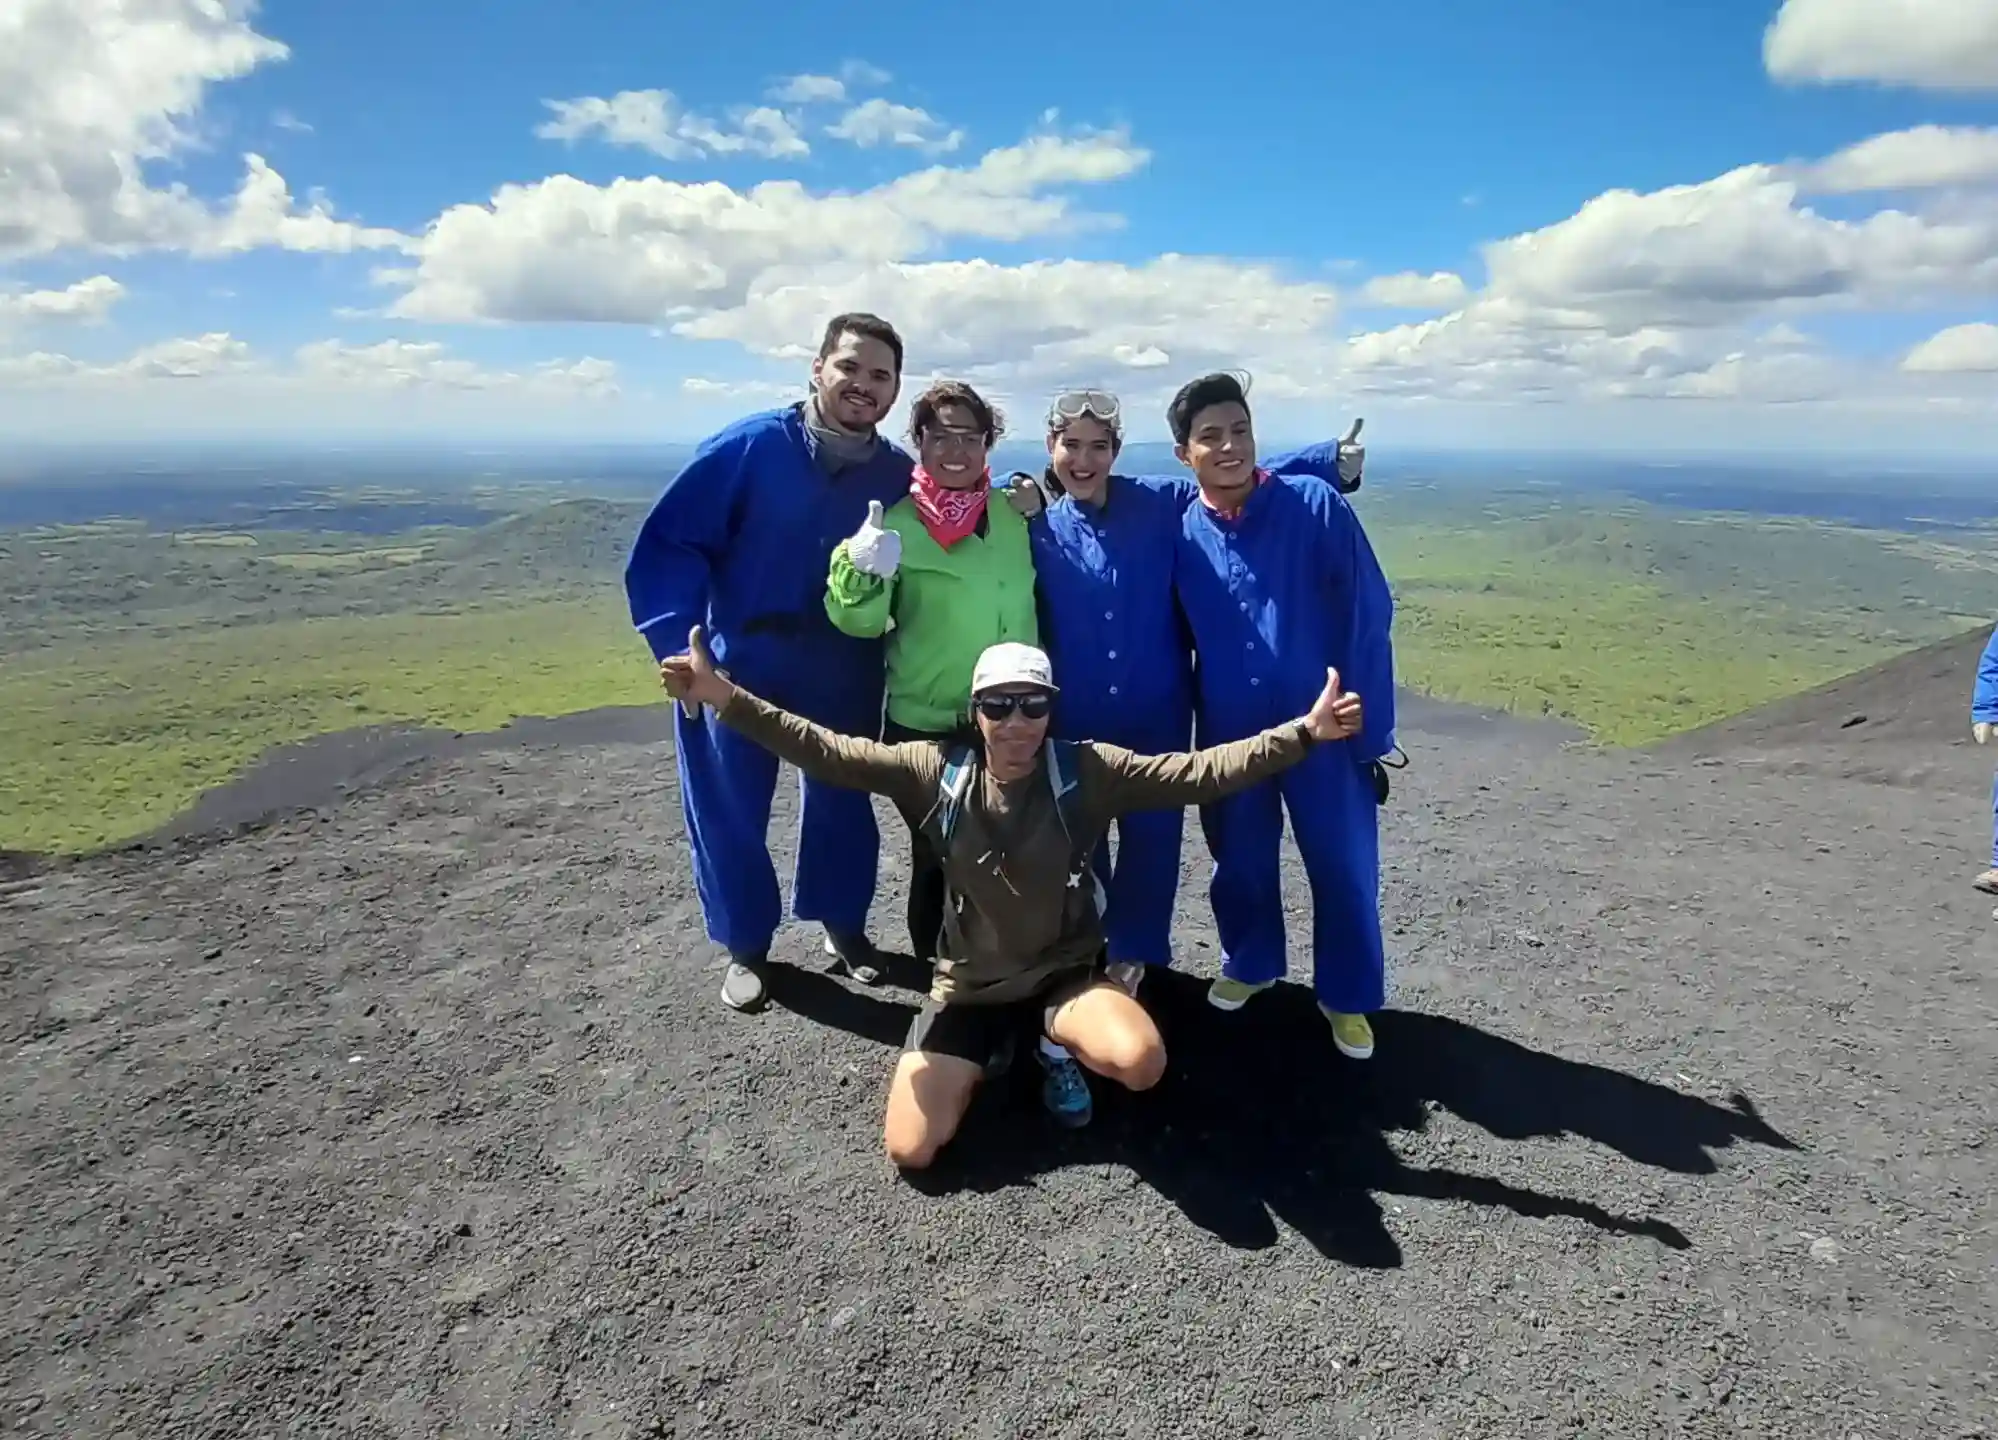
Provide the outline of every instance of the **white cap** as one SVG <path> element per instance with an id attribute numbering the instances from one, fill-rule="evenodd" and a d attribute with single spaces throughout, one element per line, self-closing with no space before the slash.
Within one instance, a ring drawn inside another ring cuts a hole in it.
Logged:
<path id="1" fill-rule="evenodd" d="M 1058 689 L 1052 682 L 1050 660 L 1042 649 L 1016 642 L 1005 642 L 988 647 L 981 653 L 974 670 L 971 689 L 973 695 L 1005 685 L 1028 685 L 1054 692 Z"/>

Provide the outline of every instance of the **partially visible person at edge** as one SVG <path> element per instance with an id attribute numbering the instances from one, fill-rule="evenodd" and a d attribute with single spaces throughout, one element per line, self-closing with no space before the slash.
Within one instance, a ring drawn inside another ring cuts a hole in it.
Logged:
<path id="1" fill-rule="evenodd" d="M 928 835 L 942 857 L 951 896 L 944 946 L 929 999 L 912 1021 L 888 1096 L 883 1136 L 890 1160 L 907 1170 L 925 1168 L 954 1134 L 980 1081 L 1006 1064 L 1015 1028 L 1025 1019 L 1095 1072 L 1134 1090 L 1148 1089 L 1163 1076 L 1166 1060 L 1159 1032 L 1142 1007 L 1099 969 L 1104 936 L 1093 886 L 1082 884 L 1093 850 L 1113 816 L 1130 809 L 1181 806 L 1213 800 L 1329 751 L 1362 728 L 1363 706 L 1329 670 L 1301 714 L 1228 746 L 1187 754 L 1141 756 L 1110 744 L 1048 742 L 1048 716 L 1057 694 L 1045 652 L 1017 643 L 996 644 L 978 657 L 968 686 L 976 719 L 976 744 L 927 740 L 887 745 L 844 736 L 775 707 L 715 672 L 697 630 L 688 639 L 687 655 L 662 661 L 661 680 L 674 699 L 714 708 L 722 723 L 821 780 L 883 795 Z"/>
<path id="2" fill-rule="evenodd" d="M 1998 738 L 1998 628 L 1994 630 L 1981 658 L 1972 697 L 1972 730 L 1976 744 L 1985 745 Z M 1993 835 L 1992 866 L 1974 881 L 1975 887 L 1984 893 L 1998 895 L 1998 776 L 1994 776 L 1993 799 Z"/>
<path id="3" fill-rule="evenodd" d="M 946 380 L 930 386 L 912 402 L 909 428 L 919 459 L 901 494 L 886 508 L 873 503 L 859 529 L 833 549 L 824 577 L 823 608 L 832 625 L 850 637 L 886 637 L 886 738 L 890 742 L 947 738 L 968 734 L 969 677 L 976 658 L 987 645 L 1009 640 L 1037 645 L 1033 560 L 1025 520 L 1008 505 L 993 505 L 989 455 L 1002 429 L 999 415 L 972 387 Z M 908 918 L 912 952 L 921 961 L 933 961 L 943 922 L 943 876 L 919 836 L 913 838 Z"/>
<path id="4" fill-rule="evenodd" d="M 1120 401 L 1107 391 L 1084 389 L 1057 394 L 1046 417 L 1046 440 L 1050 463 L 1039 484 L 1048 504 L 1030 525 L 1041 603 L 1040 634 L 1064 687 L 1053 730 L 1060 738 L 1097 740 L 1146 754 L 1185 751 L 1192 736 L 1191 646 L 1174 592 L 1175 555 L 1182 514 L 1197 490 L 1185 477 L 1133 477 L 1112 473 L 1124 436 Z M 1114 865 L 1107 838 L 1094 860 L 1108 895 L 1105 923 L 1110 976 L 1136 995 L 1146 966 L 1168 966 L 1185 812 L 1177 807 L 1128 813 L 1119 818 Z M 1357 485 L 1364 459 L 1362 447 L 1335 439 L 1269 461 L 1272 473 L 1312 475 L 1333 484 Z"/>
<path id="5" fill-rule="evenodd" d="M 742 419 L 704 441 L 684 469 L 667 483 L 637 536 L 624 573 L 631 615 L 658 660 L 681 652 L 690 626 L 706 627 L 716 660 L 760 694 L 842 734 L 879 735 L 884 661 L 880 639 L 844 634 L 827 622 L 821 595 L 829 555 L 870 509 L 906 494 L 912 461 L 875 428 L 898 398 L 904 344 L 892 325 L 869 313 L 834 316 L 823 332 L 806 400 Z M 766 836 L 778 769 L 774 756 L 707 716 L 681 714 L 675 723 L 683 812 L 707 934 L 729 954 L 721 998 L 734 1010 L 756 1009 L 765 999 L 763 969 L 783 908 Z M 881 972 L 865 926 L 876 886 L 879 840 L 873 809 L 864 793 L 802 779 L 800 831 L 791 906 L 795 918 L 824 926 L 827 949 L 854 978 L 873 985 Z"/>
<path id="6" fill-rule="evenodd" d="M 1253 733 L 1308 701 L 1329 666 L 1351 679 L 1368 701 L 1365 726 L 1353 744 L 1319 751 L 1283 777 L 1203 808 L 1201 820 L 1215 864 L 1209 892 L 1223 953 L 1223 974 L 1208 991 L 1211 1004 L 1235 1010 L 1286 973 L 1287 948 L 1280 874 L 1280 846 L 1286 810 L 1312 891 L 1314 990 L 1341 1054 L 1370 1058 L 1375 1041 L 1368 1016 L 1384 1004 L 1384 956 L 1379 914 L 1377 762 L 1394 750 L 1395 720 L 1391 591 L 1356 515 L 1334 486 L 1314 476 L 1274 475 L 1259 465 L 1244 386 L 1236 376 L 1214 373 L 1182 386 L 1167 411 L 1177 456 L 1193 471 L 1200 499 L 1182 515 L 1175 579 L 1198 657 L 1196 706 L 1200 744 L 1215 744 Z"/>

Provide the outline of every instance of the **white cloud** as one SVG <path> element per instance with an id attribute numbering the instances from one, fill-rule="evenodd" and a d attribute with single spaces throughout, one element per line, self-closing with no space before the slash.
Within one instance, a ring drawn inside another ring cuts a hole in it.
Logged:
<path id="1" fill-rule="evenodd" d="M 921 109 L 893 103 L 877 97 L 856 105 L 826 130 L 827 134 L 863 148 L 894 146 L 917 149 L 928 155 L 955 152 L 965 136 L 961 129 L 946 129 L 944 123 Z"/>
<path id="2" fill-rule="evenodd" d="M 116 388 L 162 380 L 215 382 L 232 386 L 232 394 L 252 386 L 260 392 L 369 393 L 425 391 L 483 391 L 575 397 L 616 395 L 617 367 L 604 359 L 551 360 L 526 370 L 493 370 L 451 356 L 442 344 L 393 340 L 358 345 L 328 339 L 301 346 L 285 366 L 256 355 L 247 343 L 222 331 L 148 345 L 122 360 L 94 364 L 47 351 L 0 358 L 0 383 L 11 389 L 41 386 Z"/>
<path id="3" fill-rule="evenodd" d="M 768 98 L 780 104 L 805 105 L 843 102 L 847 97 L 847 85 L 836 77 L 812 74 L 797 74 L 789 77 L 766 92 Z"/>
<path id="4" fill-rule="evenodd" d="M 792 120 L 781 111 L 765 106 L 742 110 L 732 116 L 732 128 L 684 109 L 669 90 L 622 91 L 608 98 L 596 97 L 543 101 L 554 117 L 535 129 L 536 137 L 573 143 L 591 137 L 611 144 L 642 148 L 667 159 L 688 160 L 712 155 L 747 154 L 768 158 L 799 158 L 811 152 Z"/>
<path id="5" fill-rule="evenodd" d="M 201 379 L 245 370 L 251 362 L 249 347 L 226 333 L 216 332 L 195 337 L 163 341 L 142 348 L 123 360 L 97 366 L 58 354 L 39 352 L 17 357 L 0 357 L 0 381 L 16 384 L 49 383 L 90 383 Z"/>
<path id="6" fill-rule="evenodd" d="M 1915 374 L 1998 373 L 1998 325 L 1984 322 L 1957 325 L 1943 330 L 1912 348 L 1900 364 L 1904 371 Z"/>
<path id="7" fill-rule="evenodd" d="M 411 342 L 392 339 L 362 346 L 330 339 L 305 345 L 295 353 L 296 373 L 303 380 L 357 387 L 400 390 L 435 388 L 458 390 L 549 389 L 584 394 L 616 394 L 616 367 L 610 362 L 590 357 L 576 362 L 547 361 L 525 372 L 488 370 L 471 361 L 451 357 L 443 345 L 433 342 Z"/>
<path id="8" fill-rule="evenodd" d="M 868 88 L 884 86 L 894 78 L 890 72 L 863 60 L 850 59 L 842 63 L 840 77 L 849 87 Z"/>
<path id="9" fill-rule="evenodd" d="M 1856 220 L 1831 219 L 1797 203 L 1799 187 L 1776 167 L 1752 164 L 1699 184 L 1674 186 L 1647 194 L 1618 189 L 1595 197 L 1567 220 L 1487 246 L 1488 292 L 1539 307 L 1587 312 L 1608 328 L 1727 323 L 1768 307 L 1914 303 L 1939 295 L 1988 292 L 1998 287 L 1998 214 L 1987 211 L 1944 221 L 1888 209 Z"/>
<path id="10" fill-rule="evenodd" d="M 1998 129 L 1928 125 L 1872 136 L 1796 173 L 1800 186 L 1807 191 L 1825 194 L 1854 194 L 1878 191 L 1984 185 L 1998 180 Z"/>
<path id="11" fill-rule="evenodd" d="M 887 262 L 917 256 L 953 239 L 1019 240 L 1115 222 L 1114 217 L 1076 213 L 1063 190 L 1123 178 L 1150 158 L 1121 132 L 1067 136 L 1041 135 L 987 154 L 971 167 L 929 167 L 858 193 L 813 194 L 796 181 L 770 181 L 740 192 L 717 182 L 683 183 L 656 177 L 621 178 L 599 187 L 565 175 L 503 188 L 485 205 L 458 205 L 438 216 L 416 247 L 416 265 L 382 272 L 378 279 L 405 290 L 390 308 L 399 317 L 439 321 L 609 321 L 652 324 L 739 305 L 757 277 L 786 265 Z"/>
<path id="12" fill-rule="evenodd" d="M 125 287 L 110 276 L 98 275 L 75 283 L 61 290 L 0 292 L 0 328 L 13 321 L 30 322 L 51 320 L 97 322 L 106 318 L 113 306 L 126 295 Z"/>
<path id="13" fill-rule="evenodd" d="M 197 123 L 208 86 L 242 77 L 265 63 L 286 59 L 287 48 L 250 28 L 251 0 L 13 0 L 0 10 L 0 259 L 76 249 L 122 252 L 171 247 L 209 253 L 260 246 L 306 249 L 382 248 L 400 243 L 401 236 L 337 219 L 322 201 L 303 215 L 271 207 L 276 198 L 290 204 L 284 181 L 254 156 L 234 205 L 218 214 L 179 185 L 155 187 L 145 167 L 172 159 L 195 145 Z"/>
<path id="14" fill-rule="evenodd" d="M 1454 272 L 1436 272 L 1426 275 L 1414 271 L 1372 278 L 1362 287 L 1361 298 L 1366 302 L 1384 307 L 1419 310 L 1448 310 L 1460 305 L 1468 298 L 1469 290 L 1463 278 Z"/>
<path id="15" fill-rule="evenodd" d="M 685 377 L 679 385 L 684 393 L 702 400 L 729 399 L 771 403 L 802 398 L 805 387 L 802 378 L 792 381 L 764 380 L 716 380 L 704 377 Z"/>
<path id="16" fill-rule="evenodd" d="M 1331 286 L 1287 279 L 1270 268 L 1211 258 L 1168 255 L 1137 266 L 1098 261 L 1040 261 L 1011 266 L 980 260 L 847 267 L 800 266 L 773 270 L 758 279 L 742 305 L 680 322 L 674 329 L 686 338 L 732 341 L 761 355 L 802 363 L 825 316 L 849 309 L 869 309 L 895 319 L 909 347 L 911 374 L 948 373 L 1035 396 L 1065 384 L 1099 384 L 1148 400 L 1195 370 L 1247 364 L 1273 386 L 1291 369 L 1315 375 L 1335 357 L 1338 298 Z"/>
<path id="17" fill-rule="evenodd" d="M 1946 91 L 1998 90 L 1998 7 L 1989 0 L 1786 0 L 1765 33 L 1763 50 L 1766 69 L 1776 79 L 1795 82 L 1863 82 Z"/>

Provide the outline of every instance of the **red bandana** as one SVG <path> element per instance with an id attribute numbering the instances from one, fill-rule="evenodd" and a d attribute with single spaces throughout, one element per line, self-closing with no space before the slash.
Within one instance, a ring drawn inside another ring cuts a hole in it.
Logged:
<path id="1" fill-rule="evenodd" d="M 914 469 L 910 490 L 918 515 L 929 534 L 946 550 L 975 531 L 985 512 L 989 493 L 989 467 L 974 487 L 964 490 L 954 490 L 943 487 L 919 463 Z"/>

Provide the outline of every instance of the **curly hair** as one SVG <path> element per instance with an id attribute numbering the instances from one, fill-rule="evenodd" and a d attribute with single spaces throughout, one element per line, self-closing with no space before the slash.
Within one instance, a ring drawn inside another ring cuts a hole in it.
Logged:
<path id="1" fill-rule="evenodd" d="M 909 437 L 914 442 L 920 444 L 923 433 L 937 422 L 939 409 L 947 405 L 958 405 L 968 410 L 982 430 L 988 447 L 994 445 L 1003 432 L 1003 418 L 997 410 L 966 382 L 944 380 L 933 383 L 912 401 L 909 424 Z"/>

